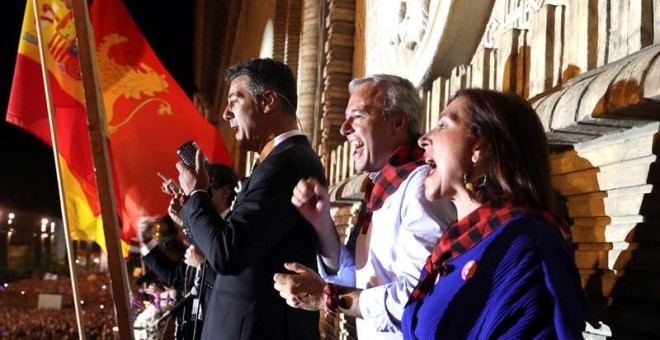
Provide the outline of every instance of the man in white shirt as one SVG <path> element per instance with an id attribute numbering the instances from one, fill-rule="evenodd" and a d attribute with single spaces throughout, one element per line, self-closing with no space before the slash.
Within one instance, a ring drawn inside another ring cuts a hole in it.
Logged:
<path id="1" fill-rule="evenodd" d="M 356 244 L 355 255 L 340 242 L 329 212 L 329 200 L 326 188 L 313 179 L 302 180 L 295 189 L 292 201 L 302 215 L 314 226 L 320 241 L 321 252 L 319 267 L 323 279 L 310 269 L 295 263 L 288 263 L 284 266 L 298 274 L 275 274 L 275 287 L 291 306 L 310 310 L 325 309 L 333 312 L 340 311 L 357 318 L 358 337 L 362 339 L 401 339 L 400 322 L 409 295 L 416 285 L 421 269 L 443 230 L 456 217 L 453 205 L 446 201 L 429 202 L 424 197 L 423 181 L 429 169 L 424 163 L 423 152 L 416 144 L 420 133 L 419 122 L 422 109 L 422 102 L 416 90 L 408 80 L 392 75 L 375 75 L 370 77 L 353 80 L 349 86 L 350 98 L 341 132 L 356 147 L 353 154 L 356 170 L 369 172 L 371 181 L 366 193 L 365 203 L 357 225 L 361 228 Z"/>

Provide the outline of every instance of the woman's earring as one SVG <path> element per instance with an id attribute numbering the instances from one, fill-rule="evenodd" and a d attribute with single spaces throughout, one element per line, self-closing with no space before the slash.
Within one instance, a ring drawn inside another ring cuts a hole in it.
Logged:
<path id="1" fill-rule="evenodd" d="M 487 187 L 487 176 L 485 172 L 481 175 L 478 181 L 474 183 L 469 181 L 467 172 L 466 170 L 463 177 L 464 185 L 467 191 L 471 193 L 475 190 L 479 190 L 483 189 Z M 473 164 L 473 169 L 476 165 L 477 164 Z"/>
<path id="2" fill-rule="evenodd" d="M 467 172 L 465 172 L 463 178 L 465 189 L 469 191 L 467 192 L 472 192 L 473 190 L 473 183 L 469 182 L 467 178 Z"/>
<path id="3" fill-rule="evenodd" d="M 480 182 L 476 184 L 476 189 L 480 190 L 486 188 L 487 186 L 487 177 L 485 173 L 483 173 L 479 181 Z"/>

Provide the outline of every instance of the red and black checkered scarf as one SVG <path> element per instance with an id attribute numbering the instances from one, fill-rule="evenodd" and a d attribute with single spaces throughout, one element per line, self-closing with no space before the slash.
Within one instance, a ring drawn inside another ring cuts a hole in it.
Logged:
<path id="1" fill-rule="evenodd" d="M 372 213 L 381 208 L 385 200 L 398 189 L 401 184 L 410 174 L 415 169 L 421 165 L 425 164 L 423 157 L 424 150 L 416 145 L 405 145 L 397 148 L 381 171 L 372 179 L 368 181 L 365 193 L 365 198 L 366 206 L 361 210 L 359 223 L 362 233 L 366 234 L 372 218 Z"/>
<path id="2" fill-rule="evenodd" d="M 459 221 L 452 223 L 442 235 L 425 264 L 426 271 L 413 291 L 409 301 L 422 300 L 435 284 L 438 274 L 441 278 L 452 270 L 446 264 L 448 260 L 455 258 L 469 250 L 483 239 L 513 218 L 523 214 L 533 214 L 540 217 L 550 224 L 562 228 L 548 211 L 532 211 L 527 206 L 513 205 L 508 199 L 498 204 L 486 203 Z"/>

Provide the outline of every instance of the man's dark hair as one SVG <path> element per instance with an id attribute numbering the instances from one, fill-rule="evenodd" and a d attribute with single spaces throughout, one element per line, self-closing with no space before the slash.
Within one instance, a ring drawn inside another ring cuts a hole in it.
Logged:
<path id="1" fill-rule="evenodd" d="M 232 168 L 226 165 L 221 164 L 217 163 L 210 163 L 207 169 L 209 177 L 209 184 L 210 188 L 216 190 L 221 188 L 225 186 L 229 186 L 230 190 L 229 196 L 227 200 L 227 204 L 230 205 L 234 198 L 237 193 L 233 190 L 236 185 L 238 181 L 238 176 Z"/>
<path id="2" fill-rule="evenodd" d="M 227 69 L 225 73 L 225 81 L 229 83 L 239 76 L 246 76 L 248 79 L 247 88 L 255 101 L 267 90 L 273 90 L 282 101 L 282 106 L 285 111 L 295 116 L 297 105 L 297 92 L 296 81 L 290 68 L 284 63 L 267 58 L 260 59 L 251 59 L 245 62 L 235 64 Z"/>

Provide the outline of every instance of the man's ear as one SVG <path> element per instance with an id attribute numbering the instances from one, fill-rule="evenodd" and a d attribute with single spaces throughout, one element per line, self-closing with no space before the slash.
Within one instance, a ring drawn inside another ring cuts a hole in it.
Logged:
<path id="1" fill-rule="evenodd" d="M 274 91 L 268 90 L 262 94 L 260 101 L 260 104 L 264 113 L 270 113 L 274 108 L 277 97 L 276 93 Z"/>
<path id="2" fill-rule="evenodd" d="M 408 129 L 408 124 L 409 126 L 410 119 L 408 115 L 404 113 L 400 113 L 390 118 L 392 123 L 392 127 L 394 131 L 401 131 L 405 133 Z"/>

